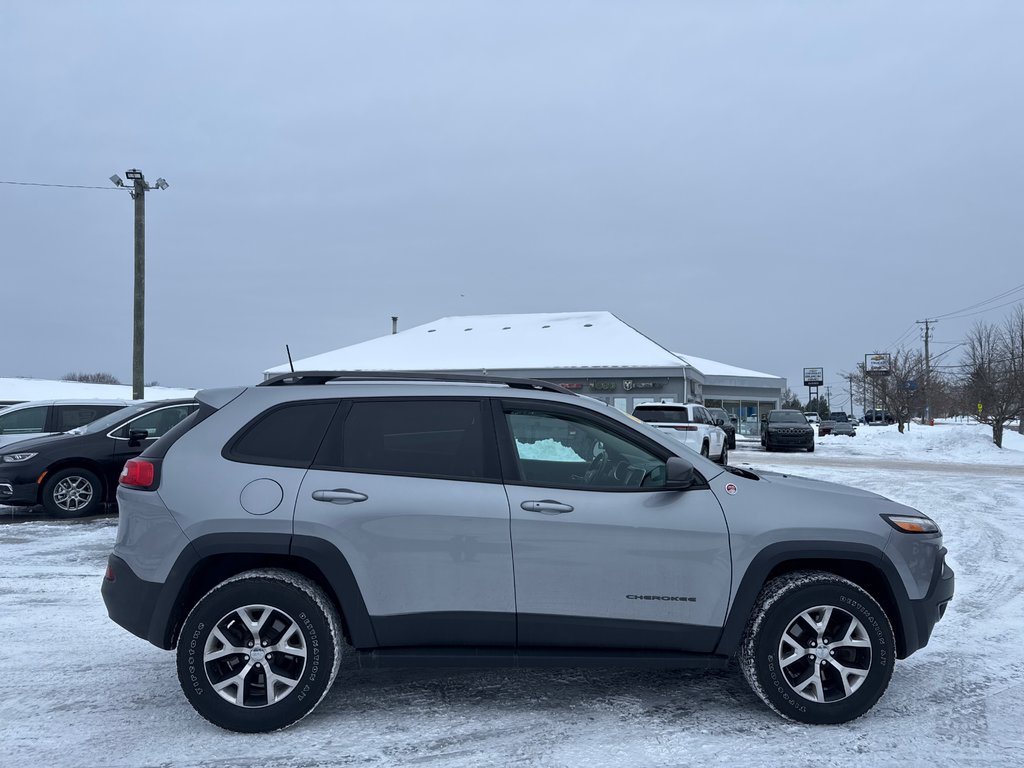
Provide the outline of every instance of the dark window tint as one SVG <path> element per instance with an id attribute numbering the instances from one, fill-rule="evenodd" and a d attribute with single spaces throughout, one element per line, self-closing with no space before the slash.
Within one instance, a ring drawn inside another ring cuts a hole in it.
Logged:
<path id="1" fill-rule="evenodd" d="M 365 401 L 353 403 L 345 423 L 339 466 L 350 471 L 371 471 L 401 474 L 477 479 L 497 478 L 497 460 L 493 440 L 485 440 L 484 415 L 480 401 L 451 401 L 430 399 L 419 401 Z"/>
<path id="2" fill-rule="evenodd" d="M 55 409 L 55 430 L 60 431 L 67 431 L 90 423 L 101 417 L 124 407 L 123 405 L 57 405 Z"/>
<path id="3" fill-rule="evenodd" d="M 307 466 L 312 462 L 337 407 L 337 401 L 317 401 L 315 402 L 295 403 L 273 409 L 245 430 L 232 446 L 228 457 L 237 461 L 288 466 Z"/>
<path id="4" fill-rule="evenodd" d="M 686 408 L 671 409 L 661 408 L 635 408 L 633 415 L 646 422 L 657 423 L 689 423 L 690 419 Z"/>
<path id="5" fill-rule="evenodd" d="M 26 434 L 42 432 L 44 428 L 48 405 L 29 408 L 19 409 L 0 416 L 0 434 Z"/>

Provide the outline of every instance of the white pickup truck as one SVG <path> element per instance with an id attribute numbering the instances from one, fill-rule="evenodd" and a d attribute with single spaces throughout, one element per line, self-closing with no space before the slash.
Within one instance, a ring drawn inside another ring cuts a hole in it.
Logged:
<path id="1" fill-rule="evenodd" d="M 718 426 L 712 416 L 703 405 L 691 403 L 637 403 L 632 412 L 633 416 L 670 435 L 705 457 L 714 457 L 713 460 L 723 465 L 728 462 L 728 441 L 725 431 Z"/>

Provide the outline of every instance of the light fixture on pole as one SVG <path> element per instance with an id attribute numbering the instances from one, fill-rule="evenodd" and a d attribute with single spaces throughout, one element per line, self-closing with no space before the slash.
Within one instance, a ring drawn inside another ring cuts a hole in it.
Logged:
<path id="1" fill-rule="evenodd" d="M 140 400 L 144 398 L 144 328 L 145 306 L 145 192 L 151 189 L 140 169 L 130 169 L 124 174 L 131 183 L 130 193 L 135 202 L 134 233 L 134 265 L 135 269 L 134 282 L 133 333 L 132 382 L 133 399 Z M 120 177 L 115 173 L 109 179 L 116 187 L 127 187 Z M 160 178 L 154 183 L 157 189 L 164 190 L 169 186 L 165 179 Z"/>

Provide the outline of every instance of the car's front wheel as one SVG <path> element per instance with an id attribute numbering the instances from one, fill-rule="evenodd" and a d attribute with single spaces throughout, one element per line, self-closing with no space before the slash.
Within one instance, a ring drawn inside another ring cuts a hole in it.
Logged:
<path id="1" fill-rule="evenodd" d="M 222 582 L 201 598 L 185 620 L 178 643 L 177 662 L 179 681 L 188 700 L 202 717 L 225 729 L 242 732 L 271 731 L 290 726 L 311 712 L 327 693 L 338 671 L 343 641 L 339 618 L 329 598 L 317 584 L 295 573 L 277 569 L 262 569 L 245 572 Z"/>
<path id="2" fill-rule="evenodd" d="M 883 609 L 867 592 L 848 580 L 827 572 L 803 571 L 780 576 L 763 587 L 747 626 L 740 649 L 740 665 L 749 684 L 757 696 L 781 716 L 808 724 L 832 724 L 850 721 L 866 713 L 885 692 L 892 675 L 896 649 L 893 629 Z"/>
<path id="3" fill-rule="evenodd" d="M 101 482 L 95 473 L 85 469 L 69 468 L 55 472 L 49 476 L 43 486 L 41 501 L 46 511 L 53 516 L 63 518 L 82 517 L 98 513 L 103 503 L 103 491 Z"/>

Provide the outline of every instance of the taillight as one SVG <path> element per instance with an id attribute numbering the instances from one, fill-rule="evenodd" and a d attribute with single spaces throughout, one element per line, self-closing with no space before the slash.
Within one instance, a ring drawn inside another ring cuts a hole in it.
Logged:
<path id="1" fill-rule="evenodd" d="M 696 425 L 684 425 L 682 426 L 675 426 L 675 429 L 679 431 L 697 431 L 698 429 Z"/>
<path id="2" fill-rule="evenodd" d="M 125 465 L 119 477 L 119 484 L 128 487 L 139 489 L 150 490 L 155 487 L 155 465 L 150 461 L 143 459 L 131 459 Z"/>

